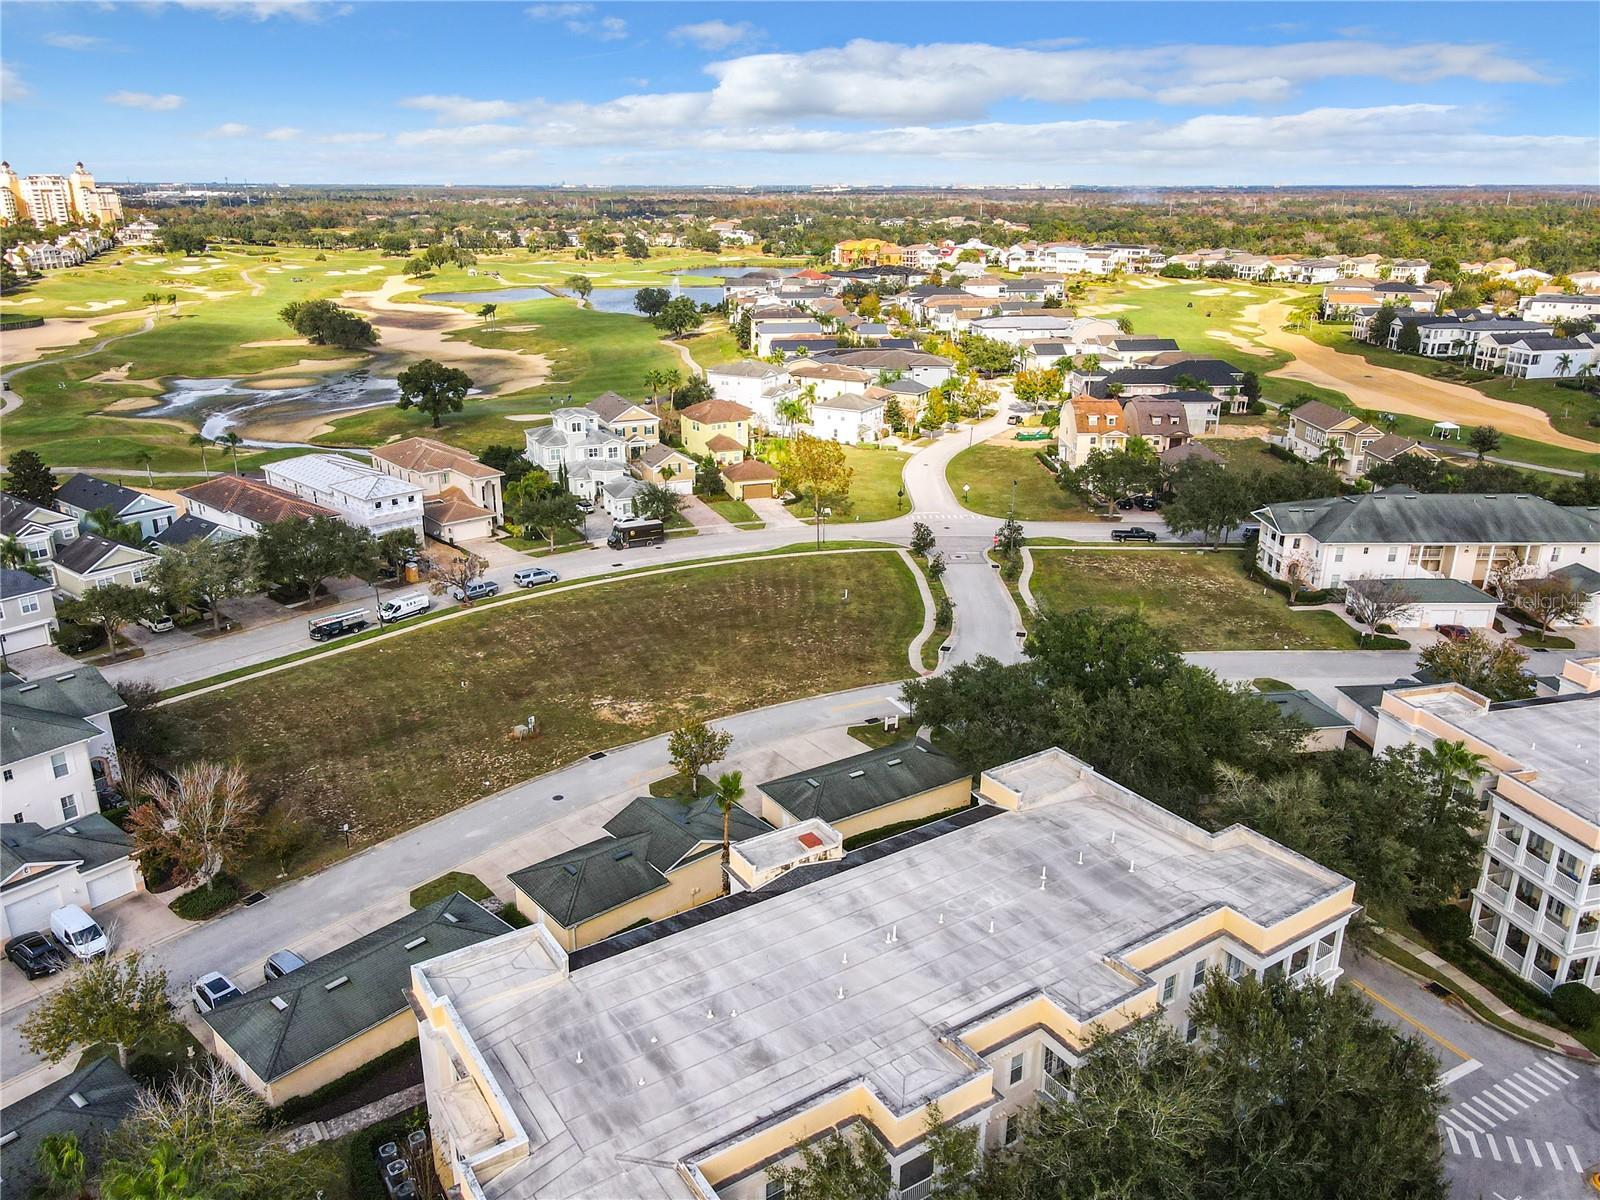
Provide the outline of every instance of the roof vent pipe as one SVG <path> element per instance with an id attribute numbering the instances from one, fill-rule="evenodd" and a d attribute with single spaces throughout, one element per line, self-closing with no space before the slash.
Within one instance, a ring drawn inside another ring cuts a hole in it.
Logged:
<path id="1" fill-rule="evenodd" d="M 575 1057 L 575 1065 L 582 1065 L 584 1060 L 580 1050 Z"/>

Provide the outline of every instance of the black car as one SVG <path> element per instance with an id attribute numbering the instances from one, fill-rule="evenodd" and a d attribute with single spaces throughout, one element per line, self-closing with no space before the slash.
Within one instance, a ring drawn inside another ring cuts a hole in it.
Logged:
<path id="1" fill-rule="evenodd" d="M 1157 511 L 1161 506 L 1159 502 L 1153 496 L 1140 496 L 1135 498 L 1135 504 L 1140 511 L 1149 512 Z"/>
<path id="2" fill-rule="evenodd" d="M 1156 533 L 1147 529 L 1135 526 L 1125 529 L 1114 530 L 1111 535 L 1111 539 L 1115 542 L 1140 541 L 1154 543 L 1158 540 Z"/>
<path id="3" fill-rule="evenodd" d="M 5 946 L 5 956 L 20 968 L 30 980 L 56 973 L 66 965 L 66 957 L 58 945 L 43 933 L 29 932 L 10 939 Z"/>
<path id="4" fill-rule="evenodd" d="M 1116 506 L 1119 510 L 1126 511 L 1131 511 L 1135 506 L 1135 501 L 1131 498 L 1124 497 L 1116 501 Z"/>

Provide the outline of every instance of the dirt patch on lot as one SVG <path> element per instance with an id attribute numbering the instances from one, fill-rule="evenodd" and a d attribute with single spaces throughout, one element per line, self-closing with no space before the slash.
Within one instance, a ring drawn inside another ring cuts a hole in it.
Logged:
<path id="1" fill-rule="evenodd" d="M 1269 374 L 1343 392 L 1356 406 L 1371 410 L 1396 412 L 1432 420 L 1449 420 L 1465 426 L 1492 425 L 1504 433 L 1594 455 L 1598 444 L 1555 430 L 1546 413 L 1535 407 L 1498 400 L 1461 385 L 1369 363 L 1361 356 L 1332 349 L 1282 328 L 1289 316 L 1287 303 L 1279 299 L 1245 309 L 1245 315 L 1262 326 L 1264 344 L 1294 355 L 1294 360 Z"/>

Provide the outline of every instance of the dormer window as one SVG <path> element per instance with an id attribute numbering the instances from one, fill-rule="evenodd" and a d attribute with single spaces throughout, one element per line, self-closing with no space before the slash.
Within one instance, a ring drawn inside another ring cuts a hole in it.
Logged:
<path id="1" fill-rule="evenodd" d="M 1114 427 L 1117 419 L 1115 415 L 1111 415 L 1107 414 L 1107 427 Z"/>
<path id="2" fill-rule="evenodd" d="M 1099 418 L 1099 414 L 1090 414 L 1088 417 L 1088 427 L 1093 428 L 1098 426 Z"/>

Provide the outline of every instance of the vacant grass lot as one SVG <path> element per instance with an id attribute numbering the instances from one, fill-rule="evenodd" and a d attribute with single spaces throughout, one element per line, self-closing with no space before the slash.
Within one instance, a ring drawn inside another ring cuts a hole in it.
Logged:
<path id="1" fill-rule="evenodd" d="M 1241 552 L 1114 551 L 1035 548 L 1031 589 L 1039 604 L 1062 610 L 1090 607 L 1103 610 L 1137 612 L 1152 624 L 1171 633 L 1185 650 L 1356 649 L 1357 632 L 1332 612 L 1292 612 L 1282 597 L 1245 578 L 1245 558 Z"/>
<path id="2" fill-rule="evenodd" d="M 297 819 L 310 842 L 293 869 L 304 872 L 346 853 L 338 826 L 348 820 L 355 850 L 596 750 L 659 734 L 690 721 L 907 675 L 906 646 L 922 625 L 922 609 L 915 582 L 896 554 L 792 556 L 626 580 L 487 609 L 480 614 L 181 702 L 174 709 L 194 754 L 241 759 L 268 808 L 268 830 Z M 241 863 L 240 875 L 259 885 L 278 872 L 263 849 L 260 860 Z M 538 717 L 539 736 L 516 741 L 510 730 L 531 713 Z"/>
<path id="3" fill-rule="evenodd" d="M 1056 483 L 1056 479 L 1035 456 L 1039 448 L 1052 448 L 1052 443 L 1015 444 L 1001 443 L 983 443 L 961 452 L 952 459 L 947 470 L 947 480 L 959 501 L 963 496 L 963 488 L 970 485 L 971 491 L 965 494 L 965 508 L 1002 518 L 1009 514 L 1012 500 L 1012 480 L 1016 481 L 1016 514 L 1019 520 L 1068 520 L 1089 519 L 1091 515 L 1077 498 L 1068 494 Z"/>
<path id="4" fill-rule="evenodd" d="M 902 472 L 908 455 L 894 450 L 857 446 L 845 446 L 844 451 L 846 463 L 852 470 L 849 511 L 843 514 L 836 508 L 830 521 L 835 524 L 880 521 L 902 515 L 909 510 L 909 503 L 900 493 L 903 486 Z M 808 500 L 802 499 L 791 507 L 796 516 L 805 519 L 815 515 Z"/>

